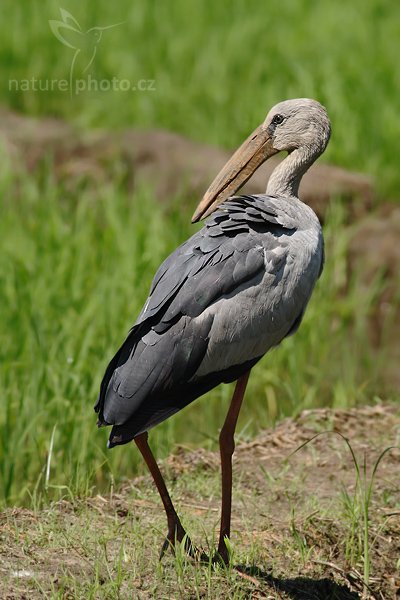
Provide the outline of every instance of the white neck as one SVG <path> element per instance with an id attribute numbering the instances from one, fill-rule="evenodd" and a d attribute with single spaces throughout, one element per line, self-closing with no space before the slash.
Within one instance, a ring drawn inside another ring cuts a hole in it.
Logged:
<path id="1" fill-rule="evenodd" d="M 269 179 L 266 192 L 269 195 L 288 197 L 298 197 L 298 191 L 301 178 L 316 159 L 320 153 L 313 148 L 307 147 L 301 147 L 292 151 L 273 171 Z"/>

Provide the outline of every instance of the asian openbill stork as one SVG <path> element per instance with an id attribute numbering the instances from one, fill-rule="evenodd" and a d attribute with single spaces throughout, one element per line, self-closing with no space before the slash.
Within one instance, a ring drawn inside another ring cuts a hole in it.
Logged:
<path id="1" fill-rule="evenodd" d="M 264 121 L 238 149 L 208 189 L 193 216 L 193 223 L 209 216 L 203 227 L 174 251 L 160 266 L 153 280 L 148 298 L 134 326 L 106 369 L 95 409 L 99 416 L 98 425 L 112 425 L 108 447 L 113 447 L 134 440 L 145 460 L 160 494 L 168 519 L 168 533 L 162 551 L 184 538 L 185 531 L 175 510 L 160 471 L 148 444 L 148 430 L 221 383 L 237 381 L 231 404 L 219 437 L 222 475 L 222 509 L 218 553 L 224 562 L 229 561 L 225 539 L 230 537 L 232 479 L 232 456 L 234 449 L 234 432 L 251 368 L 273 347 L 297 330 L 323 265 L 323 237 L 319 221 L 312 209 L 298 199 L 298 191 L 301 177 L 326 148 L 330 135 L 330 124 L 325 107 L 310 98 L 282 101 L 272 108 Z M 288 155 L 272 172 L 265 194 L 250 196 L 232 196 L 265 160 L 281 151 L 287 151 Z M 186 549 L 193 553 L 194 547 L 186 535 Z"/>

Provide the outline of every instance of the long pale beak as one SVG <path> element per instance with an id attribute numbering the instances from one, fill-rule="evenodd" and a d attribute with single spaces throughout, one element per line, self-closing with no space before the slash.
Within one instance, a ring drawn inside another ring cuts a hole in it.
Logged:
<path id="1" fill-rule="evenodd" d="M 262 125 L 256 129 L 238 149 L 217 176 L 208 189 L 198 206 L 192 218 L 192 222 L 194 223 L 210 215 L 217 207 L 221 203 L 236 192 L 251 176 L 260 165 L 270 157 L 278 152 L 273 146 L 267 129 Z"/>

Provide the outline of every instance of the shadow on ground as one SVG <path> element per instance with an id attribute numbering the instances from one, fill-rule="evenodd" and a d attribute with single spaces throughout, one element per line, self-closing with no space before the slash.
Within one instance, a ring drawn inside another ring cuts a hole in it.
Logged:
<path id="1" fill-rule="evenodd" d="M 254 579 L 261 583 L 263 582 L 273 587 L 276 591 L 283 592 L 290 598 L 294 600 L 359 600 L 361 597 L 355 592 L 350 591 L 347 587 L 327 578 L 320 579 L 316 579 L 308 577 L 284 578 L 277 578 L 265 571 L 257 567 L 248 567 L 241 565 L 237 565 L 237 570 Z"/>

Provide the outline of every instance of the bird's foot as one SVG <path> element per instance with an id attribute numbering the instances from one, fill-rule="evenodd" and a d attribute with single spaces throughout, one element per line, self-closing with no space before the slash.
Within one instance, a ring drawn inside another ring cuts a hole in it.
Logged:
<path id="1" fill-rule="evenodd" d="M 176 543 L 183 543 L 185 552 L 193 559 L 203 562 L 209 562 L 208 556 L 194 545 L 180 522 L 179 518 L 176 518 L 170 522 L 167 535 L 162 547 L 160 554 L 160 561 L 169 547 L 175 552 Z"/>
<path id="2" fill-rule="evenodd" d="M 226 542 L 230 539 L 228 538 L 222 540 L 219 543 L 217 551 L 213 556 L 212 561 L 214 565 L 228 566 L 230 561 L 229 553 L 227 544 Z"/>
<path id="3" fill-rule="evenodd" d="M 216 552 L 215 552 L 212 558 L 212 562 L 214 566 L 215 566 L 219 565 L 223 567 L 227 567 L 229 564 L 229 558 L 227 554 L 222 553 L 222 554 L 218 551 Z"/>

